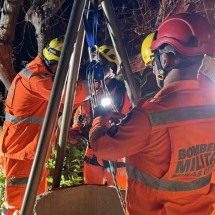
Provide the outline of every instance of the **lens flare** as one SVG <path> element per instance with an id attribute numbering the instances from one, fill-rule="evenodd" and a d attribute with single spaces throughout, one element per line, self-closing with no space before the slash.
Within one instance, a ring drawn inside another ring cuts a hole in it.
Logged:
<path id="1" fill-rule="evenodd" d="M 110 105 L 111 103 L 111 102 L 110 98 L 102 98 L 101 103 L 102 106 L 106 107 Z"/>

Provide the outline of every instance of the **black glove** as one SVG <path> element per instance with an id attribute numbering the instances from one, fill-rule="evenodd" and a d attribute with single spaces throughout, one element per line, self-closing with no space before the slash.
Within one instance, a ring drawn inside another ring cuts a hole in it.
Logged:
<path id="1" fill-rule="evenodd" d="M 101 105 L 99 105 L 95 107 L 94 112 L 94 118 L 99 117 L 97 116 L 102 116 L 107 117 L 105 116 L 111 115 L 112 112 L 110 107 L 105 107 Z"/>

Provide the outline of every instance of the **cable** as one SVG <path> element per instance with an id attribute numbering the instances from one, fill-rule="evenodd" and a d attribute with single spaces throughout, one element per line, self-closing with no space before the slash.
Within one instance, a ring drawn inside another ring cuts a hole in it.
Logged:
<path id="1" fill-rule="evenodd" d="M 126 213 L 126 206 L 125 201 L 123 197 L 117 182 L 116 177 L 114 170 L 115 169 L 113 165 L 113 162 L 111 161 L 109 161 L 110 169 L 114 184 L 115 187 L 120 201 L 124 214 Z"/>

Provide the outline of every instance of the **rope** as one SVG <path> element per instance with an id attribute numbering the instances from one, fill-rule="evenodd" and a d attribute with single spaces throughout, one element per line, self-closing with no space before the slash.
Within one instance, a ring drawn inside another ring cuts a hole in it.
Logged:
<path id="1" fill-rule="evenodd" d="M 104 77 L 104 69 L 100 64 L 100 63 L 94 60 L 93 59 L 93 55 L 94 53 L 98 54 L 98 49 L 96 45 L 96 38 L 98 22 L 98 0 L 94 0 L 94 13 L 93 26 L 91 26 L 89 21 L 86 17 L 86 15 L 84 15 L 84 23 L 86 34 L 86 38 L 88 45 L 88 50 L 90 61 L 90 63 L 87 69 L 87 76 L 90 95 L 90 99 L 92 110 L 93 116 L 95 107 L 99 105 L 99 102 L 97 92 L 96 81 L 102 88 L 103 95 L 109 98 L 111 102 L 111 106 L 113 110 L 113 111 L 117 111 L 117 109 L 113 102 L 113 101 L 107 88 L 105 84 Z M 126 209 L 125 202 L 123 197 L 120 191 L 114 172 L 114 167 L 112 161 L 109 161 L 109 163 L 113 180 L 122 208 L 125 214 Z"/>
<path id="2" fill-rule="evenodd" d="M 116 169 L 114 166 L 114 163 L 111 161 L 109 161 L 110 169 L 112 177 L 114 184 L 115 187 L 121 204 L 121 206 L 125 215 L 126 212 L 126 206 L 125 201 L 123 197 L 117 182 L 115 173 Z M 105 96 L 109 98 L 111 102 L 111 106 L 112 110 L 116 112 L 118 111 L 115 105 L 108 89 L 107 88 L 107 87 L 103 79 L 102 82 L 102 88 L 104 89 L 102 89 Z"/>
<path id="3" fill-rule="evenodd" d="M 113 162 L 111 161 L 109 161 L 110 169 L 114 184 L 115 187 L 120 201 L 122 209 L 123 209 L 124 215 L 126 212 L 126 206 L 125 201 L 123 197 L 117 182 L 116 177 L 114 173 L 114 169 L 115 169 L 113 165 Z"/>

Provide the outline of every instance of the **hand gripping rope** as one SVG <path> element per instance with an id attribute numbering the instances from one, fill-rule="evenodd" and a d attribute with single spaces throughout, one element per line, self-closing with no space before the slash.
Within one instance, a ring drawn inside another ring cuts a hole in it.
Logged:
<path id="1" fill-rule="evenodd" d="M 109 92 L 105 83 L 104 76 L 104 68 L 100 63 L 98 59 L 99 59 L 98 47 L 95 44 L 97 31 L 98 21 L 98 0 L 94 0 L 94 13 L 93 28 L 90 24 L 85 15 L 84 18 L 84 24 L 86 33 L 86 37 L 87 41 L 89 47 L 88 50 L 90 61 L 90 63 L 87 69 L 87 74 L 88 84 L 90 95 L 90 99 L 92 110 L 93 116 L 95 107 L 101 104 L 102 97 L 103 98 L 107 98 L 110 102 L 109 104 L 112 110 L 116 112 L 118 111 L 115 105 L 114 104 Z M 114 184 L 115 187 L 124 213 L 126 212 L 126 208 L 124 199 L 120 191 L 116 178 L 116 170 L 114 166 L 114 162 L 110 161 L 109 160 L 110 169 Z M 98 97 L 98 89 L 101 90 L 101 96 L 99 95 Z"/>

